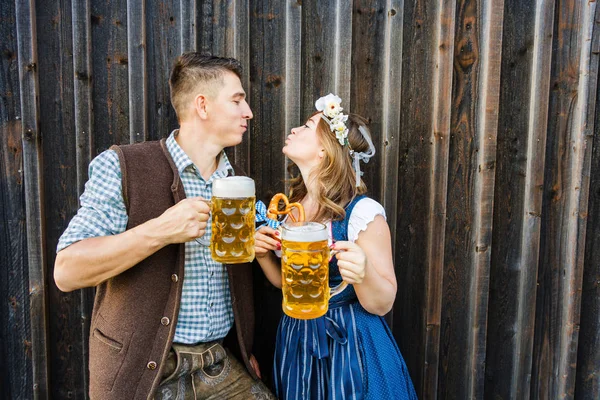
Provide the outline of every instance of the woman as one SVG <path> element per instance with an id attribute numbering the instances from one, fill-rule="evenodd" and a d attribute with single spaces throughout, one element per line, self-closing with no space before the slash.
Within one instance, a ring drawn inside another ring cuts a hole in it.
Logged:
<path id="1" fill-rule="evenodd" d="M 397 287 L 392 258 L 391 239 L 383 208 L 380 204 L 364 195 L 366 188 L 360 177 L 360 161 L 367 161 L 376 153 L 364 120 L 356 114 L 343 115 L 339 97 L 330 94 L 316 101 L 317 112 L 302 126 L 292 129 L 282 152 L 299 168 L 300 175 L 291 182 L 290 202 L 300 202 L 304 207 L 307 221 L 316 221 L 328 225 L 333 250 L 339 251 L 330 262 L 330 286 L 337 286 L 343 279 L 349 286 L 339 295 L 331 299 L 327 315 L 314 320 L 300 320 L 284 315 L 278 329 L 274 366 L 275 388 L 279 399 L 417 399 L 405 364 L 389 328 L 382 317 L 392 309 Z M 256 257 L 269 281 L 277 287 L 281 287 L 280 261 L 273 251 L 281 249 L 277 230 L 265 225 L 256 232 Z"/>

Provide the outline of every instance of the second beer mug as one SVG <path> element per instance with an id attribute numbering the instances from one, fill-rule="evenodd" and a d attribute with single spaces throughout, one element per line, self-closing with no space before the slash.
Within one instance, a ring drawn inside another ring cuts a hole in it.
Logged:
<path id="1" fill-rule="evenodd" d="M 320 317 L 327 312 L 329 299 L 344 290 L 347 285 L 344 281 L 335 288 L 329 288 L 329 264 L 330 252 L 328 244 L 328 233 L 325 225 L 314 222 L 291 222 L 282 225 L 282 286 L 283 300 L 282 307 L 284 312 L 291 317 L 299 319 L 311 319 Z"/>
<path id="2" fill-rule="evenodd" d="M 255 187 L 254 182 L 250 177 L 234 176 L 215 180 L 213 184 L 211 206 L 211 236 L 210 245 L 212 258 L 218 262 L 231 264 L 249 262 L 253 260 L 255 255 L 254 249 L 255 213 Z"/>

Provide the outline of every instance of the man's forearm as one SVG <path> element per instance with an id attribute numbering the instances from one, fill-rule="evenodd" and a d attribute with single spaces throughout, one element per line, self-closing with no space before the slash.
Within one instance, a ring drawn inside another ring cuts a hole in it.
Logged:
<path id="1" fill-rule="evenodd" d="M 93 287 L 108 279 L 120 274 L 156 252 L 167 244 L 165 240 L 156 234 L 155 223 L 153 219 L 141 225 L 117 235 L 91 238 L 77 242 L 64 249 L 57 254 L 54 271 L 54 279 L 59 289 L 66 292 L 88 287 Z"/>

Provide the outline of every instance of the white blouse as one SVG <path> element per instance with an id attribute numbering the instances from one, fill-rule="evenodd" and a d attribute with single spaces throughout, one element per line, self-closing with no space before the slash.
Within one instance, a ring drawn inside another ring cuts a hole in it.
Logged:
<path id="1" fill-rule="evenodd" d="M 353 209 L 348 222 L 348 241 L 355 242 L 358 238 L 360 232 L 366 230 L 369 223 L 373 221 L 377 215 L 381 215 L 387 220 L 384 208 L 380 203 L 368 197 L 364 197 L 356 203 Z M 326 224 L 329 234 L 329 244 L 331 245 L 333 242 L 332 225 L 330 220 Z"/>
<path id="2" fill-rule="evenodd" d="M 350 216 L 348 224 L 348 240 L 352 242 L 356 241 L 360 232 L 366 230 L 369 223 L 373 221 L 377 215 L 381 215 L 387 220 L 384 208 L 381 204 L 371 198 L 365 197 L 357 202 Z"/>

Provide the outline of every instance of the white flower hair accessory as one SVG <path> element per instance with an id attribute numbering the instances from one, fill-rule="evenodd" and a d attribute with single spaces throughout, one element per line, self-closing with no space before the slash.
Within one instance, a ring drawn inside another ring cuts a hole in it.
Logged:
<path id="1" fill-rule="evenodd" d="M 326 96 L 321 97 L 315 102 L 315 106 L 318 111 L 322 112 L 321 118 L 325 120 L 341 145 L 349 145 L 348 136 L 349 131 L 346 125 L 349 116 L 342 113 L 341 98 L 331 93 Z M 360 161 L 367 163 L 375 154 L 375 148 L 366 127 L 361 125 L 358 129 L 361 134 L 364 138 L 369 146 L 368 152 L 356 152 L 350 148 L 349 153 L 353 160 L 353 167 L 355 171 L 356 179 L 356 187 L 360 187 L 361 179 L 363 173 L 360 168 Z"/>
<path id="2" fill-rule="evenodd" d="M 341 98 L 331 93 L 326 96 L 321 97 L 315 102 L 315 106 L 318 111 L 322 112 L 321 116 L 328 124 L 331 130 L 335 134 L 338 141 L 343 146 L 348 144 L 348 130 L 345 123 L 349 116 L 342 113 L 343 108 L 340 106 Z"/>

